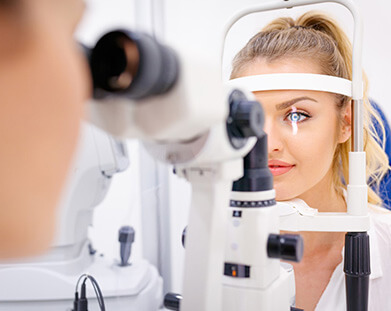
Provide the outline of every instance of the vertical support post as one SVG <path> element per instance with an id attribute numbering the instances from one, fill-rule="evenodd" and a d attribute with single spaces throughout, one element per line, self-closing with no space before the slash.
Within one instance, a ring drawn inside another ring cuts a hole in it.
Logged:
<path id="1" fill-rule="evenodd" d="M 218 163 L 207 168 L 190 168 L 184 170 L 184 174 L 192 185 L 192 201 L 186 238 L 185 271 L 184 275 L 183 300 L 180 307 L 181 311 L 217 311 L 222 310 L 222 283 L 227 215 L 226 211 L 229 205 L 229 199 L 233 181 L 242 175 L 242 159 L 238 159 L 223 163 Z"/>

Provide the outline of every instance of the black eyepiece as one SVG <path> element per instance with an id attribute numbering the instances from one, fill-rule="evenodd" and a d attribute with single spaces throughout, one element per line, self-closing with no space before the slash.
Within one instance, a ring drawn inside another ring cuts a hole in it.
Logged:
<path id="1" fill-rule="evenodd" d="M 166 93 L 173 87 L 178 78 L 179 70 L 179 64 L 176 56 L 172 49 L 161 44 L 152 37 L 146 34 L 127 31 L 114 31 L 104 35 L 97 43 L 95 47 L 91 50 L 89 57 L 94 89 L 94 98 L 102 98 L 114 95 L 123 96 L 132 99 L 140 99 L 152 96 Z"/>

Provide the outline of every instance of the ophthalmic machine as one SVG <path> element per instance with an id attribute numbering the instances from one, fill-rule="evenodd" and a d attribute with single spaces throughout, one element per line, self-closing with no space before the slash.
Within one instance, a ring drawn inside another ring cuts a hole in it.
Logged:
<path id="1" fill-rule="evenodd" d="M 278 230 L 340 231 L 349 232 L 346 237 L 345 270 L 347 285 L 347 310 L 367 310 L 369 266 L 348 265 L 369 257 L 369 248 L 357 247 L 368 242 L 367 230 L 369 226 L 365 176 L 365 154 L 362 143 L 362 88 L 361 65 L 362 23 L 354 3 L 349 0 L 283 0 L 260 3 L 254 0 L 234 1 L 217 0 L 213 1 L 202 0 L 194 2 L 168 0 L 154 3 L 149 9 L 154 12 L 154 24 L 149 35 L 138 31 L 116 30 L 103 36 L 89 54 L 94 87 L 94 99 L 90 104 L 90 119 L 97 125 L 117 136 L 141 139 L 146 148 L 156 159 L 175 165 L 177 174 L 187 179 L 192 184 L 192 201 L 186 237 L 186 253 L 183 286 L 183 300 L 178 296 L 169 296 L 167 307 L 184 311 L 239 310 L 238 301 L 244 303 L 246 310 L 257 310 L 262 306 L 266 310 L 294 310 L 294 281 L 290 267 L 280 267 L 278 258 L 299 259 L 301 244 L 298 238 L 287 239 L 278 235 Z M 262 113 L 254 102 L 249 84 L 223 84 L 221 76 L 221 64 L 225 37 L 230 27 L 242 17 L 252 13 L 335 1 L 351 10 L 355 23 L 353 63 L 353 81 L 339 81 L 299 75 L 292 77 L 264 77 L 256 90 L 285 89 L 310 89 L 342 92 L 353 98 L 354 114 L 354 143 L 350 158 L 350 175 L 348 189 L 348 212 L 343 214 L 298 213 L 298 204 L 291 201 L 289 213 L 278 213 L 272 187 L 265 174 L 261 183 L 251 186 L 259 170 L 264 168 L 264 163 L 253 162 L 250 155 L 243 165 L 243 159 L 253 148 L 254 154 L 265 148 L 254 149 L 257 140 L 264 144 L 262 129 Z M 249 244 L 263 245 L 255 254 L 251 252 Z M 232 193 L 232 183 L 242 177 L 246 180 L 237 183 Z M 216 23 L 216 16 L 226 21 L 225 25 Z M 255 230 L 264 224 L 262 232 Z M 310 218 L 315 220 L 312 225 L 308 225 Z M 295 250 L 286 252 L 291 246 Z"/>
<path id="2" fill-rule="evenodd" d="M 162 280 L 154 266 L 144 260 L 129 260 L 131 243 L 135 232 L 125 226 L 119 234 L 118 249 L 122 248 L 121 256 L 121 260 L 116 261 L 106 258 L 94 249 L 88 236 L 88 227 L 91 226 L 94 209 L 105 197 L 114 175 L 126 169 L 129 163 L 126 145 L 91 124 L 83 123 L 78 147 L 58 210 L 56 235 L 49 251 L 42 256 L 16 261 L 0 263 L 0 311 L 35 311 L 72 310 L 76 282 L 81 275 L 87 273 L 93 276 L 98 282 L 103 293 L 107 310 L 132 311 L 148 310 L 154 311 L 159 309 L 162 301 Z M 92 290 L 86 292 L 91 310 L 98 310 L 98 303 Z"/>

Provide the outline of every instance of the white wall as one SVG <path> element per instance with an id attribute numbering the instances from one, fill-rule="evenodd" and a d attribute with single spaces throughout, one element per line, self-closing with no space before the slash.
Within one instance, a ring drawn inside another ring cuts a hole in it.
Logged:
<path id="1" fill-rule="evenodd" d="M 93 224 L 89 231 L 94 247 L 108 258 L 119 258 L 118 230 L 121 225 L 130 225 L 134 227 L 136 231 L 135 240 L 132 251 L 135 260 L 142 257 L 141 228 L 141 205 L 139 161 L 139 143 L 134 140 L 128 140 L 127 144 L 130 160 L 130 166 L 124 173 L 116 174 L 113 178 L 111 187 L 105 199 L 95 210 Z M 76 39 L 88 46 L 92 46 L 100 36 L 103 33 L 115 28 L 130 28 L 134 26 L 133 16 L 134 12 L 133 7 L 134 3 L 130 0 L 85 0 L 86 8 L 85 13 L 76 33 Z"/>
<path id="2" fill-rule="evenodd" d="M 76 33 L 76 37 L 84 43 L 87 44 L 92 45 L 102 33 L 116 27 L 134 27 L 134 0 L 84 0 L 86 7 L 85 13 Z"/>
<path id="3" fill-rule="evenodd" d="M 132 247 L 132 255 L 131 260 L 137 260 L 141 258 L 143 250 L 142 245 L 141 210 L 140 168 L 139 161 L 139 142 L 134 140 L 130 140 L 126 142 L 130 160 L 130 165 L 127 170 L 114 176 L 112 182 L 109 192 L 104 200 L 95 210 L 93 220 L 93 225 L 90 229 L 89 232 L 94 248 L 100 253 L 111 259 L 119 259 L 118 229 L 124 225 L 129 225 L 135 228 L 135 242 Z"/>
<path id="4" fill-rule="evenodd" d="M 124 223 L 134 224 L 138 229 L 140 225 L 140 196 L 138 158 L 137 144 L 130 143 L 131 169 L 114 178 L 113 184 L 108 196 L 105 201 L 95 212 L 93 235 L 96 247 L 110 256 L 116 256 L 117 251 L 115 230 Z M 364 68 L 368 74 L 370 82 L 370 96 L 379 102 L 391 120 L 391 106 L 389 102 L 387 90 L 391 81 L 390 73 L 391 69 L 390 51 L 391 47 L 391 35 L 387 33 L 391 27 L 391 19 L 388 14 L 391 10 L 391 2 L 384 0 L 354 0 L 362 13 L 365 22 L 363 61 Z M 80 26 L 77 37 L 86 43 L 92 44 L 100 33 L 115 26 L 126 26 L 131 27 L 133 23 L 133 0 L 88 0 L 86 15 Z M 188 184 L 174 176 L 170 174 L 170 207 L 172 216 L 171 221 L 172 260 L 174 268 L 172 290 L 180 292 L 184 252 L 180 243 L 181 233 L 187 222 L 187 215 L 190 202 L 190 189 Z M 255 32 L 259 30 L 270 20 L 276 16 L 280 16 L 281 12 L 277 14 L 263 14 L 263 16 L 251 17 L 239 22 L 229 35 L 224 68 L 227 76 L 229 69 L 229 62 L 233 56 Z M 320 9 L 330 10 L 333 15 L 339 19 L 349 33 L 352 29 L 352 20 L 348 13 L 336 5 L 320 5 Z M 283 15 L 290 14 L 298 15 L 301 10 L 284 10 Z M 135 245 L 139 256 L 141 257 L 141 245 Z M 195 16 L 194 25 L 201 22 L 200 17 Z M 218 16 L 216 12 L 216 23 L 222 23 Z"/>
<path id="5" fill-rule="evenodd" d="M 391 28 L 391 19 L 389 14 L 391 11 L 391 2 L 384 0 L 369 1 L 363 0 L 355 0 L 360 7 L 364 20 L 364 39 L 363 66 L 368 75 L 370 83 L 370 96 L 379 103 L 386 113 L 388 120 L 391 121 L 391 103 L 388 92 L 391 82 L 391 78 L 390 74 L 391 70 L 391 36 L 387 33 Z"/>

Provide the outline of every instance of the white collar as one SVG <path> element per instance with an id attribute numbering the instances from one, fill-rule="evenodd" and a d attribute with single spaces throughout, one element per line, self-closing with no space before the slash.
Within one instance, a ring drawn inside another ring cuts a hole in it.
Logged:
<path id="1" fill-rule="evenodd" d="M 378 238 L 375 229 L 376 231 L 375 226 L 372 218 L 370 218 L 370 228 L 368 232 L 368 234 L 370 238 L 370 266 L 371 270 L 370 279 L 375 279 L 383 276 L 383 273 L 381 260 L 381 256 L 379 248 Z"/>

